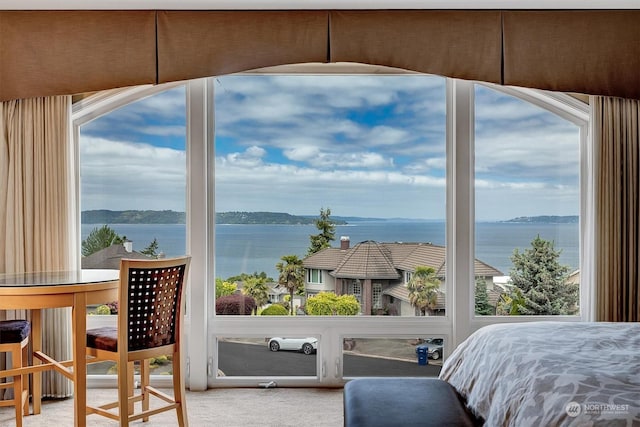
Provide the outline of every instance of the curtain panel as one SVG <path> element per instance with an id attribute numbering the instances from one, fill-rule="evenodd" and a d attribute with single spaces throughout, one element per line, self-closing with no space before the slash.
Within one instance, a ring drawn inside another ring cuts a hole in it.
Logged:
<path id="1" fill-rule="evenodd" d="M 640 321 L 640 133 L 639 129 L 640 115 L 640 101 L 605 97 L 592 97 L 592 129 L 595 147 L 596 179 L 595 199 L 596 211 L 595 219 L 596 229 L 595 257 L 597 261 L 595 270 L 596 284 L 595 298 L 596 320 L 621 322 Z"/>
<path id="2" fill-rule="evenodd" d="M 72 196 L 69 127 L 71 96 L 38 98 L 0 103 L 0 202 L 0 272 L 7 273 L 71 269 L 70 254 L 71 222 L 75 215 L 70 212 L 70 200 Z M 49 309 L 42 312 L 43 351 L 58 360 L 69 360 L 71 356 L 71 309 Z M 72 388 L 68 379 L 47 371 L 43 376 L 43 396 L 64 397 L 71 395 Z M 26 313 L 18 311 L 8 311 L 0 314 L 10 318 L 25 317 Z"/>

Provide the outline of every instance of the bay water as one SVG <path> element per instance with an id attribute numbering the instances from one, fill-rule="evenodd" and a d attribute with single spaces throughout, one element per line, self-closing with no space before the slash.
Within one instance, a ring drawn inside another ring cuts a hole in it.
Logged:
<path id="1" fill-rule="evenodd" d="M 226 278 L 242 273 L 265 272 L 268 276 L 277 279 L 277 271 L 275 266 L 283 255 L 295 254 L 303 259 L 309 246 L 309 236 L 318 232 L 314 225 L 276 225 L 272 224 L 250 225 L 216 225 L 216 248 L 215 265 L 216 277 Z M 561 249 L 560 262 L 570 267 L 571 271 L 579 268 L 579 224 L 514 223 L 510 222 L 482 222 L 476 224 L 476 258 L 492 266 L 508 275 L 512 265 L 510 258 L 516 248 L 521 251 L 530 247 L 531 241 L 538 235 L 544 239 L 554 241 L 556 249 Z M 362 241 L 371 240 L 381 242 L 429 242 L 436 245 L 445 245 L 445 222 L 432 221 L 377 220 L 373 221 L 355 221 L 348 224 L 336 226 L 334 247 L 340 247 L 340 236 L 348 236 L 352 246 Z M 109 224 L 118 234 L 123 235 L 133 242 L 134 251 L 144 250 L 154 238 L 158 240 L 159 248 L 167 257 L 183 255 L 186 251 L 186 226 L 182 224 Z M 94 229 L 104 224 L 82 224 L 82 240 Z"/>

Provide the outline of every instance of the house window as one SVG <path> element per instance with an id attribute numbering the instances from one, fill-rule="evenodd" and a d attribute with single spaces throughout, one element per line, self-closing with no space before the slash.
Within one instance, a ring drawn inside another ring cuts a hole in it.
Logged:
<path id="1" fill-rule="evenodd" d="M 405 271 L 405 284 L 410 282 L 412 276 L 412 272 L 408 271 Z"/>
<path id="2" fill-rule="evenodd" d="M 382 284 L 380 283 L 373 283 L 372 286 L 372 307 L 375 309 L 381 309 L 383 308 L 381 294 L 382 296 Z"/>
<path id="3" fill-rule="evenodd" d="M 307 272 L 307 282 L 309 283 L 322 284 L 323 282 L 323 271 L 318 269 L 308 269 Z"/>
<path id="4" fill-rule="evenodd" d="M 362 305 L 362 285 L 360 280 L 354 280 L 349 282 L 348 289 L 348 294 L 355 296 L 359 303 Z"/>

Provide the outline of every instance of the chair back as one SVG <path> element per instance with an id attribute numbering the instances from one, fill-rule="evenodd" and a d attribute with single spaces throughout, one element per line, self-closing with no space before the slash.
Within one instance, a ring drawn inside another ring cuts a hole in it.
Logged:
<path id="1" fill-rule="evenodd" d="M 155 260 L 133 260 L 125 259 L 121 260 L 120 281 L 120 287 L 119 328 L 126 322 L 128 351 L 135 351 L 175 344 L 179 340 L 178 333 L 180 329 L 185 283 L 190 263 L 190 256 L 185 257 Z"/>

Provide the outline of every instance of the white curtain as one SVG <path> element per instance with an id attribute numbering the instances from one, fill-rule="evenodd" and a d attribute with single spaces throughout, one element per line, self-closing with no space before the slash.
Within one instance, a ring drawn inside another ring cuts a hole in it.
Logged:
<path id="1" fill-rule="evenodd" d="M 74 192 L 71 188 L 71 151 L 69 133 L 69 122 L 71 102 L 71 96 L 60 96 L 0 102 L 0 203 L 0 272 L 7 273 L 54 270 L 68 270 L 72 268 L 72 248 L 71 235 L 73 216 L 71 202 Z M 43 351 L 58 360 L 67 360 L 71 358 L 71 309 L 43 309 L 42 319 Z M 71 395 L 72 385 L 66 378 L 52 372 L 43 374 L 42 396 L 66 397 Z M 27 314 L 22 311 L 8 311 L 2 314 L 7 318 L 24 318 Z"/>
<path id="2" fill-rule="evenodd" d="M 592 109 L 592 127 L 596 156 L 596 189 L 595 193 L 596 215 L 596 243 L 595 247 L 596 271 L 596 320 L 604 321 L 633 322 L 640 321 L 640 121 L 640 100 L 633 100 L 598 96 L 591 97 Z"/>

